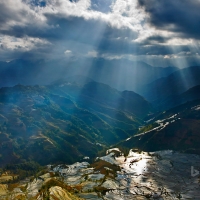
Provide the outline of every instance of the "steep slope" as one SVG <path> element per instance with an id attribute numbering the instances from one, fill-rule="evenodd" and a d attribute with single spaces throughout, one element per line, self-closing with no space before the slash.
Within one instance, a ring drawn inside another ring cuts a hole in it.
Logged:
<path id="1" fill-rule="evenodd" d="M 121 146 L 131 148 L 139 148 L 143 150 L 150 151 L 161 150 L 165 150 L 169 149 L 195 153 L 200 154 L 200 145 L 199 147 L 200 140 L 200 136 L 199 132 L 200 128 L 200 100 L 196 101 L 193 101 L 174 108 L 155 117 L 152 122 L 148 124 L 144 127 L 134 136 L 128 139 L 120 144 L 118 145 Z"/>
<path id="2" fill-rule="evenodd" d="M 182 93 L 178 95 L 172 95 L 166 98 L 165 100 L 158 102 L 157 103 L 156 107 L 160 110 L 164 110 L 169 109 L 176 106 L 186 103 L 187 101 L 191 101 L 200 99 L 200 85 L 198 85 L 191 88 L 185 92 Z"/>

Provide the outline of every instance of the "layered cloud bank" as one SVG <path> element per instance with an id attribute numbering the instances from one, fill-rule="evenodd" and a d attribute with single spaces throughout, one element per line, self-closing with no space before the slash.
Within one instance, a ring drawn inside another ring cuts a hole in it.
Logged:
<path id="1" fill-rule="evenodd" d="M 58 59 L 65 58 L 69 59 L 88 58 L 122 59 L 126 58 L 132 60 L 145 60 L 150 63 L 156 63 L 165 66 L 172 64 L 177 65 L 181 67 L 190 64 L 195 64 L 199 62 L 200 29 L 198 27 L 200 19 L 199 8 L 200 10 L 200 1 L 178 0 L 176 1 L 134 0 L 28 0 L 1 0 L 0 5 L 0 60 L 7 61 L 24 57 L 33 59 L 36 58 L 48 59 L 53 58 Z"/>

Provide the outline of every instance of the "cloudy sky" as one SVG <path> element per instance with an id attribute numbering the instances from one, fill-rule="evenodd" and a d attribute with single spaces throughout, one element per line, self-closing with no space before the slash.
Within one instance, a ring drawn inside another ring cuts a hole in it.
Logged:
<path id="1" fill-rule="evenodd" d="M 0 61 L 8 61 L 19 58 L 34 59 L 59 59 L 63 58 L 70 59 L 89 58 L 120 59 L 142 60 L 155 66 L 163 66 L 174 65 L 180 67 L 200 63 L 200 0 L 134 0 L 0 0 Z"/>

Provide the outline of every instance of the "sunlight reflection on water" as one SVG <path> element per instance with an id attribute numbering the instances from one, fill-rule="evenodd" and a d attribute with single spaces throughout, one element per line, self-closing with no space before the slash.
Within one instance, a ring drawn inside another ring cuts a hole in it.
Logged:
<path id="1" fill-rule="evenodd" d="M 137 161 L 137 165 L 136 163 L 132 168 L 135 169 L 133 170 L 137 172 L 137 174 L 142 174 L 146 168 L 147 162 L 145 158 L 145 160 L 143 159 L 138 162 Z"/>
<path id="2" fill-rule="evenodd" d="M 127 165 L 126 165 L 129 169 L 130 170 L 135 173 L 139 175 L 139 174 L 143 174 L 146 170 L 147 172 L 147 162 L 146 155 L 136 153 L 130 150 L 127 161 Z"/>

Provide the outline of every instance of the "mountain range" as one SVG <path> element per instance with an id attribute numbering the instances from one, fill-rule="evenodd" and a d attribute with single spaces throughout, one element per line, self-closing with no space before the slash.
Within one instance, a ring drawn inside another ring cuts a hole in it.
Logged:
<path id="1" fill-rule="evenodd" d="M 146 101 L 143 97 L 133 92 L 128 91 L 120 92 L 107 85 L 93 81 L 81 86 L 74 83 L 66 82 L 62 82 L 62 84 L 55 84 L 48 86 L 29 86 L 17 85 L 13 87 L 5 87 L 0 89 L 0 135 L 1 139 L 0 150 L 1 154 L 0 159 L 1 166 L 8 164 L 14 164 L 23 162 L 34 161 L 42 165 L 54 162 L 65 162 L 70 163 L 78 160 L 86 156 L 93 157 L 103 148 L 120 141 L 128 137 L 132 134 L 137 131 L 138 127 L 143 123 L 142 119 L 150 113 L 152 109 L 151 104 Z"/>
<path id="2" fill-rule="evenodd" d="M 40 165 L 63 162 L 72 163 L 88 156 L 92 159 L 111 145 L 117 145 L 123 148 L 138 148 L 148 151 L 171 149 L 199 153 L 198 143 L 200 138 L 198 133 L 199 127 L 199 107 L 200 81 L 198 77 L 200 73 L 200 67 L 196 66 L 182 69 L 172 67 L 164 68 L 153 67 L 143 62 L 137 62 L 131 69 L 131 62 L 123 61 L 128 66 L 122 67 L 116 60 L 108 61 L 101 59 L 94 59 L 95 67 L 91 69 L 87 66 L 77 73 L 79 65 L 64 67 L 57 63 L 57 69 L 53 68 L 54 62 L 35 61 L 31 63 L 25 60 L 17 60 L 7 63 L 1 62 L 1 77 L 0 86 L 7 86 L 0 89 L 0 168 L 9 164 L 14 165 L 22 163 L 34 162 Z M 31 74 L 27 67 L 31 65 L 35 66 L 35 74 Z M 120 70 L 123 78 L 127 69 L 125 81 L 116 76 Z M 82 60 L 78 63 L 83 66 Z M 100 75 L 95 78 L 95 73 Z M 132 76 L 136 72 L 138 76 Z M 52 80 L 52 74 L 56 75 Z M 41 73 L 37 73 L 39 68 Z"/>
<path id="3" fill-rule="evenodd" d="M 143 84 L 147 84 L 160 78 L 168 75 L 179 69 L 175 67 L 168 67 L 164 68 L 160 67 L 154 67 L 146 63 L 142 62 L 133 62 L 129 60 L 124 59 L 120 62 L 116 59 L 110 60 L 93 58 L 95 59 L 66 60 L 51 60 L 47 61 L 41 60 L 27 60 L 23 59 L 13 60 L 9 62 L 0 62 L 0 77 L 3 77 L 0 81 L 0 87 L 9 86 L 13 86 L 17 84 L 32 85 L 36 84 L 43 85 L 50 84 L 50 83 L 59 79 L 63 79 L 68 78 L 72 76 L 85 76 L 94 80 L 95 81 L 104 83 L 109 85 L 121 91 L 125 90 L 134 91 L 139 91 Z"/>

